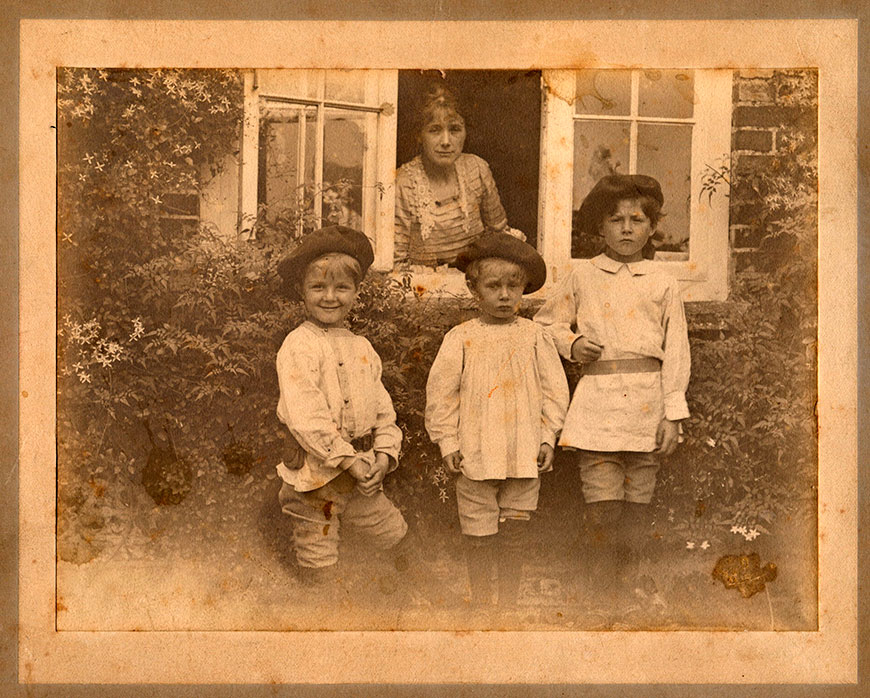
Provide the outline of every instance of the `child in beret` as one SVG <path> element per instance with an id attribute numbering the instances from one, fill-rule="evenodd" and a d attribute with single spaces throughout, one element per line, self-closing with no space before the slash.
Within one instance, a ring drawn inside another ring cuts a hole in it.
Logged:
<path id="1" fill-rule="evenodd" d="M 428 376 L 425 422 L 430 438 L 439 446 L 445 468 L 458 475 L 456 486 L 458 512 L 466 551 L 472 603 L 485 606 L 491 602 L 491 574 L 496 561 L 498 572 L 498 604 L 509 607 L 517 601 L 525 551 L 523 535 L 531 514 L 537 507 L 540 474 L 552 468 L 555 441 L 564 419 L 569 397 L 566 378 L 554 343 L 540 325 L 516 315 L 523 295 L 541 288 L 547 276 L 543 260 L 531 246 L 508 234 L 495 233 L 478 238 L 457 260 L 457 266 L 465 272 L 467 284 L 479 307 L 479 318 L 458 325 L 446 334 Z"/>
<path id="2" fill-rule="evenodd" d="M 678 279 L 663 272 L 642 253 L 661 216 L 663 197 L 658 181 L 645 175 L 613 175 L 602 178 L 584 199 L 578 214 L 584 229 L 604 237 L 605 253 L 578 263 L 535 316 L 536 321 L 547 328 L 562 356 L 581 365 L 582 375 L 573 395 L 558 445 L 576 452 L 586 511 L 591 580 L 600 592 L 620 594 L 633 591 L 639 556 L 649 527 L 648 512 L 661 457 L 671 454 L 678 443 L 680 421 L 689 416 L 685 395 L 689 381 L 690 357 L 686 323 Z"/>
<path id="3" fill-rule="evenodd" d="M 276 357 L 280 394 L 276 413 L 301 448 L 299 457 L 276 467 L 283 484 L 278 496 L 283 511 L 293 519 L 293 542 L 302 583 L 316 584 L 332 578 L 338 556 L 340 526 L 352 525 L 380 549 L 398 551 L 408 529 L 402 514 L 383 492 L 382 482 L 387 474 L 396 468 L 402 437 L 390 397 L 381 382 L 381 360 L 368 341 L 345 328 L 344 323 L 357 298 L 360 283 L 374 258 L 370 243 L 363 233 L 340 226 L 330 226 L 309 234 L 279 266 L 286 294 L 304 303 L 307 319 L 286 337 Z"/>

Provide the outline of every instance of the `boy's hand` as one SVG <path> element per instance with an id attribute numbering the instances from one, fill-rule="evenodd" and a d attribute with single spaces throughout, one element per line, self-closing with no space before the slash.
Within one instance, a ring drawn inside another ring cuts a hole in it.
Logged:
<path id="1" fill-rule="evenodd" d="M 452 473 L 457 474 L 461 472 L 461 467 L 462 457 L 459 451 L 454 452 L 443 456 L 442 461 L 445 467 Z"/>
<path id="2" fill-rule="evenodd" d="M 368 476 L 372 466 L 364 460 L 353 456 L 348 456 L 346 460 L 352 460 L 352 463 L 346 469 L 354 479 L 360 482 L 364 481 Z"/>
<path id="3" fill-rule="evenodd" d="M 594 342 L 583 336 L 581 336 L 573 342 L 571 349 L 572 358 L 579 363 L 590 363 L 599 359 L 604 347 Z"/>
<path id="4" fill-rule="evenodd" d="M 357 488 L 364 496 L 372 496 L 379 490 L 384 479 L 389 469 L 390 462 L 387 454 L 378 451 L 375 456 L 375 461 L 364 480 L 359 481 Z"/>
<path id="5" fill-rule="evenodd" d="M 537 467 L 538 473 L 544 473 L 553 470 L 554 451 L 553 447 L 547 443 L 543 443 L 540 447 L 537 459 Z"/>
<path id="6" fill-rule="evenodd" d="M 656 438 L 656 443 L 658 447 L 655 452 L 666 456 L 672 454 L 675 449 L 678 442 L 679 434 L 679 423 L 666 419 L 662 419 L 657 429 Z"/>

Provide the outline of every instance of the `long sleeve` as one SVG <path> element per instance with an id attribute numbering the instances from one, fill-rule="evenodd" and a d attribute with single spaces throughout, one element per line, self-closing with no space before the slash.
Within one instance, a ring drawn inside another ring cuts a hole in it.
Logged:
<path id="1" fill-rule="evenodd" d="M 534 320 L 545 328 L 553 340 L 558 351 L 562 356 L 570 361 L 574 361 L 571 352 L 573 344 L 580 335 L 573 331 L 572 327 L 576 322 L 576 309 L 578 302 L 575 296 L 574 275 L 570 273 L 561 281 L 535 315 Z"/>
<path id="2" fill-rule="evenodd" d="M 406 183 L 401 169 L 397 175 L 396 186 L 394 224 L 395 231 L 394 238 L 394 258 L 397 263 L 407 261 L 409 253 L 410 237 L 413 215 L 413 203 L 410 199 L 411 193 Z"/>
<path id="3" fill-rule="evenodd" d="M 292 347 L 285 345 L 279 353 L 276 362 L 280 393 L 278 409 L 279 416 L 302 448 L 323 461 L 323 465 L 328 468 L 340 468 L 342 459 L 355 453 L 353 446 L 343 439 L 332 415 L 325 395 L 318 385 L 317 379 L 319 372 L 318 357 L 309 351 L 294 351 Z"/>
<path id="4" fill-rule="evenodd" d="M 460 389 L 462 373 L 462 339 L 456 330 L 448 332 L 430 369 L 426 390 L 425 425 L 431 440 L 439 446 L 442 456 L 458 451 L 460 447 L 459 435 Z"/>
<path id="5" fill-rule="evenodd" d="M 541 430 L 541 441 L 552 446 L 556 446 L 556 439 L 563 426 L 569 403 L 569 390 L 565 374 L 555 344 L 544 328 L 540 327 L 536 340 L 536 358 L 541 387 L 542 401 Z"/>
<path id="6" fill-rule="evenodd" d="M 487 162 L 480 158 L 476 158 L 480 177 L 483 184 L 483 192 L 480 207 L 481 219 L 488 232 L 498 232 L 504 230 L 507 226 L 507 217 L 498 193 L 497 186 Z"/>
<path id="7" fill-rule="evenodd" d="M 690 416 L 685 396 L 690 377 L 691 363 L 686 319 L 678 282 L 674 281 L 670 286 L 668 293 L 669 296 L 663 321 L 664 329 L 664 356 L 662 362 L 662 385 L 664 397 L 664 407 L 665 417 L 672 421 L 684 419 Z"/>
<path id="8" fill-rule="evenodd" d="M 375 382 L 376 386 L 375 390 L 376 414 L 373 430 L 373 449 L 377 452 L 382 452 L 388 455 L 393 459 L 394 467 L 398 464 L 398 458 L 402 440 L 402 432 L 396 424 L 396 415 L 392 401 L 382 382 L 382 363 L 377 353 L 371 350 Z"/>

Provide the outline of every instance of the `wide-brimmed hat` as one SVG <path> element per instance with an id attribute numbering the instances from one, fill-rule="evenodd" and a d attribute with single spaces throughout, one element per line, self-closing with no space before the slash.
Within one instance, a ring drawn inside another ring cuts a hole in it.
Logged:
<path id="1" fill-rule="evenodd" d="M 504 259 L 516 263 L 525 270 L 527 277 L 527 283 L 524 289 L 525 294 L 531 293 L 541 288 L 545 283 L 547 274 L 546 265 L 543 259 L 532 246 L 511 235 L 504 233 L 490 233 L 482 236 L 459 254 L 454 265 L 464 272 L 470 263 L 476 260 L 490 258 Z"/>
<path id="2" fill-rule="evenodd" d="M 650 198 L 662 206 L 664 202 L 661 186 L 657 180 L 650 176 L 637 174 L 631 175 L 616 174 L 606 176 L 599 180 L 585 197 L 579 209 L 577 216 L 578 224 L 581 231 L 588 234 L 597 234 L 599 226 L 603 218 L 611 213 L 615 204 L 619 201 L 629 199 Z"/>
<path id="3" fill-rule="evenodd" d="M 332 253 L 341 253 L 349 255 L 359 262 L 363 277 L 374 260 L 373 249 L 367 237 L 361 232 L 344 226 L 332 225 L 309 233 L 278 265 L 278 271 L 283 280 L 282 289 L 290 298 L 296 299 L 300 298 L 297 287 L 301 283 L 306 268 L 311 262 L 324 255 Z"/>

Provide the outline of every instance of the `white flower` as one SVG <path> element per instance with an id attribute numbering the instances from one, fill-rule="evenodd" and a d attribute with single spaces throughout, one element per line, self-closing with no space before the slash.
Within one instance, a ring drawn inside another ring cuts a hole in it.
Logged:
<path id="1" fill-rule="evenodd" d="M 445 488 L 440 488 L 439 493 L 439 498 L 442 503 L 448 501 L 449 497 Z"/>
<path id="2" fill-rule="evenodd" d="M 695 548 L 695 543 L 692 541 L 687 541 L 686 548 L 690 550 L 696 549 Z"/>
<path id="3" fill-rule="evenodd" d="M 756 538 L 761 534 L 757 529 L 753 528 L 744 534 L 744 538 L 748 541 L 754 540 Z"/>
<path id="4" fill-rule="evenodd" d="M 716 446 L 716 442 L 713 438 L 709 437 L 706 440 L 707 445 L 708 445 L 712 448 Z"/>
<path id="5" fill-rule="evenodd" d="M 88 373 L 84 372 L 80 372 L 77 374 L 79 378 L 81 383 L 91 383 L 91 377 Z"/>
<path id="6" fill-rule="evenodd" d="M 710 547 L 710 543 L 706 540 L 702 542 L 702 543 L 700 546 L 701 549 L 705 550 L 709 548 Z"/>

